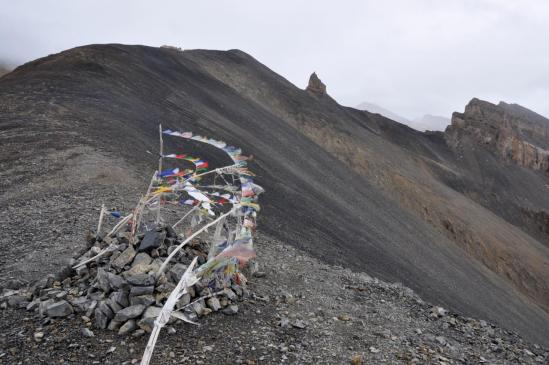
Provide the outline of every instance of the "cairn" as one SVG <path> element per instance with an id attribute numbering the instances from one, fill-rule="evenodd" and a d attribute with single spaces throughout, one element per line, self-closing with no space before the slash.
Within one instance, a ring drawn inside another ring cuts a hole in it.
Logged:
<path id="1" fill-rule="evenodd" d="M 173 290 L 195 256 L 199 265 L 207 262 L 210 244 L 200 239 L 196 239 L 179 251 L 163 273 L 157 278 L 156 274 L 167 257 L 183 240 L 170 225 L 160 225 L 154 229 L 139 235 L 135 245 L 130 243 L 130 231 L 119 232 L 115 237 L 91 238 L 89 242 L 90 247 L 85 253 L 73 259 L 72 264 L 85 261 L 95 256 L 107 247 L 116 247 L 100 258 L 75 269 L 67 268 L 56 277 L 52 275 L 35 284 L 28 292 L 20 293 L 26 300 L 19 301 L 16 305 L 36 312 L 48 322 L 51 318 L 58 318 L 78 314 L 86 318 L 86 326 L 117 331 L 121 336 L 135 332 L 135 336 L 150 333 L 166 299 Z M 189 288 L 177 303 L 171 321 L 179 319 L 189 322 L 194 322 L 199 318 L 218 311 L 226 315 L 235 315 L 238 311 L 238 302 L 247 295 L 246 278 L 243 273 L 237 270 L 231 275 L 224 275 L 215 274 L 205 277 Z"/>

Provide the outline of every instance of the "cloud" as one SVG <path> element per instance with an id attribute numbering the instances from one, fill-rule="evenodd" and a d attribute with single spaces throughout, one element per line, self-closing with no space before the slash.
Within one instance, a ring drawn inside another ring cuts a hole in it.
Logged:
<path id="1" fill-rule="evenodd" d="M 146 1 L 95 1 L 91 2 L 18 0 L 4 4 L 0 11 L 0 60 L 21 63 L 82 44 L 111 42 L 157 46 L 168 44 L 189 48 L 225 49 L 238 48 L 249 53 L 297 85 L 304 87 L 311 71 L 316 71 L 327 85 L 329 93 L 342 103 L 353 106 L 364 101 L 374 102 L 411 119 L 427 113 L 449 116 L 453 110 L 461 110 L 466 102 L 474 96 L 496 102 L 502 100 L 523 104 L 545 115 L 549 115 L 549 69 L 546 65 L 549 54 L 549 42 L 545 39 L 549 33 L 549 2 L 531 0 L 515 1 L 495 0 L 343 1 L 336 3 L 329 1 L 302 2 L 294 1 L 261 2 L 257 1 L 214 2 L 166 1 L 153 3 Z"/>

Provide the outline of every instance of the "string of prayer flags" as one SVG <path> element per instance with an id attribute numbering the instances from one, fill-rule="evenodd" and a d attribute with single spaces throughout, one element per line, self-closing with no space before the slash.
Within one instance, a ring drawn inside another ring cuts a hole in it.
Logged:
<path id="1" fill-rule="evenodd" d="M 177 176 L 177 175 L 180 171 L 180 169 L 179 168 L 175 168 L 173 169 L 164 170 L 160 172 L 159 172 L 158 176 L 161 177 Z"/>

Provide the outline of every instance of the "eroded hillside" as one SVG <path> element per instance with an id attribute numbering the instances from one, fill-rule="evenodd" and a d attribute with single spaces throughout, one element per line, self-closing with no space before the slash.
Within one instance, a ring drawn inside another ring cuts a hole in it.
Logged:
<path id="1" fill-rule="evenodd" d="M 299 89 L 242 51 L 180 51 L 172 49 L 115 45 L 95 45 L 77 48 L 23 65 L 0 80 L 0 130 L 2 179 L 0 203 L 5 224 L 1 245 L 6 251 L 0 274 L 33 279 L 51 270 L 51 262 L 68 256 L 76 241 L 71 234 L 52 235 L 52 224 L 68 223 L 80 228 L 93 225 L 94 215 L 77 213 L 98 206 L 112 188 L 125 197 L 144 188 L 143 172 L 155 165 L 158 122 L 175 130 L 190 130 L 241 145 L 243 150 L 254 155 L 258 182 L 267 189 L 260 226 L 265 233 L 304 249 L 326 261 L 361 270 L 391 281 L 401 281 L 428 299 L 464 313 L 492 320 L 541 343 L 549 339 L 548 248 L 540 242 L 546 242 L 546 230 L 538 228 L 549 208 L 549 200 L 539 194 L 549 182 L 546 172 L 507 160 L 477 140 L 459 136 L 463 149 L 449 148 L 443 133 L 421 133 L 380 116 L 338 105 L 317 81 L 308 91 Z M 50 237 L 55 240 L 55 257 L 44 251 L 43 241 L 35 237 Z M 213 150 L 194 148 L 213 162 L 219 158 Z M 35 214 L 37 204 L 48 207 L 49 218 Z M 73 174 L 64 162 L 66 158 L 76 170 Z M 165 147 L 179 153 L 177 144 Z M 529 136 L 525 141 L 534 144 L 533 132 Z M 33 272 L 27 270 L 29 263 L 38 268 Z M 71 208 L 71 200 L 78 201 L 78 208 Z M 21 244 L 27 248 L 21 256 Z M 22 243 L 21 233 L 28 235 Z M 523 218 L 524 214 L 538 218 Z"/>

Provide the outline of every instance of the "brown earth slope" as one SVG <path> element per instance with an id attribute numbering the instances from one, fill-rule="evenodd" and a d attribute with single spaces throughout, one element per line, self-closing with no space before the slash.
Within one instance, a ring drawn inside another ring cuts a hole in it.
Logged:
<path id="1" fill-rule="evenodd" d="M 236 144 L 256 157 L 253 169 L 268 192 L 264 195 L 261 229 L 277 238 L 303 248 L 326 261 L 365 271 L 391 281 L 401 281 L 428 299 L 464 313 L 491 320 L 539 342 L 549 343 L 549 254 L 545 212 L 549 211 L 549 199 L 543 195 L 549 180 L 540 158 L 521 160 L 498 152 L 509 150 L 481 142 L 467 128 L 469 111 L 475 110 L 475 122 L 499 129 L 497 112 L 509 116 L 513 150 L 525 150 L 526 142 L 544 149 L 544 131 L 535 125 L 546 122 L 514 106 L 493 106 L 473 100 L 463 116 L 455 115 L 451 129 L 444 133 L 420 133 L 381 116 L 340 106 L 327 94 L 319 79 L 307 91 L 301 90 L 241 51 L 183 51 L 136 46 L 96 45 L 77 48 L 25 64 L 0 80 L 1 206 L 3 235 L 0 242 L 4 251 L 0 273 L 4 278 L 17 277 L 32 279 L 49 272 L 78 244 L 74 235 L 84 227 L 91 227 L 94 216 L 91 208 L 115 197 L 129 205 L 155 166 L 155 157 L 145 151 L 156 151 L 158 121 L 169 128 L 191 130 Z M 212 150 L 197 146 L 203 158 L 222 164 L 222 158 Z M 169 140 L 167 150 L 184 153 L 186 147 Z M 498 110 L 485 124 L 481 121 L 492 107 Z M 53 228 L 62 226 L 68 232 L 54 233 Z"/>

